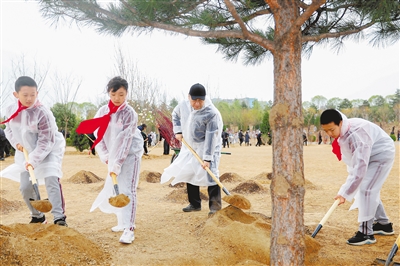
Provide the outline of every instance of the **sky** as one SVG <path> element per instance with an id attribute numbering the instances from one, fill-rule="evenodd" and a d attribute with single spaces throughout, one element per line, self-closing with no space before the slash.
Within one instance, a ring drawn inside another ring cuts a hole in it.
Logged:
<path id="1" fill-rule="evenodd" d="M 150 34 L 135 35 L 125 34 L 120 38 L 108 35 L 101 35 L 93 29 L 66 24 L 60 24 L 56 27 L 50 25 L 50 22 L 42 18 L 34 1 L 1 0 L 0 13 L 1 86 L 15 83 L 10 79 L 11 61 L 20 59 L 22 55 L 38 64 L 47 65 L 61 73 L 69 74 L 82 80 L 77 99 L 78 102 L 90 101 L 96 103 L 96 98 L 103 97 L 106 84 L 113 76 L 115 64 L 115 51 L 119 46 L 127 57 L 135 62 L 141 74 L 160 85 L 160 91 L 164 91 L 172 98 L 183 99 L 187 94 L 191 85 L 202 82 L 211 96 L 226 99 L 250 97 L 265 101 L 273 100 L 273 60 L 269 59 L 256 66 L 244 66 L 240 60 L 236 62 L 226 61 L 220 52 L 216 52 L 217 46 L 201 44 L 200 39 L 154 31 Z M 345 48 L 337 55 L 327 47 L 315 48 L 310 59 L 302 58 L 302 101 L 310 101 L 315 95 L 321 95 L 329 99 L 335 97 L 351 99 L 367 99 L 373 95 L 392 95 L 399 86 L 399 42 L 385 48 L 374 48 L 366 43 L 346 42 Z"/>

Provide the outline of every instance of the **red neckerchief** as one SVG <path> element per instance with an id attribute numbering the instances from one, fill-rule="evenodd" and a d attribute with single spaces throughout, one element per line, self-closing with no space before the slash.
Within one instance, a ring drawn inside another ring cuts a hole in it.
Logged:
<path id="1" fill-rule="evenodd" d="M 118 110 L 119 106 L 115 106 L 112 102 L 111 99 L 108 104 L 109 110 L 109 112 L 105 115 L 101 117 L 91 119 L 82 121 L 77 128 L 76 131 L 79 134 L 88 134 L 92 133 L 96 130 L 98 129 L 97 136 L 97 137 L 93 144 L 91 148 L 92 149 L 100 142 L 104 135 L 107 129 L 109 122 L 110 122 L 111 114 L 113 114 Z"/>
<path id="2" fill-rule="evenodd" d="M 339 161 L 341 161 L 342 153 L 341 155 L 341 150 L 338 142 L 338 138 L 335 138 L 333 142 L 332 143 L 332 151 L 337 157 Z"/>
<path id="3" fill-rule="evenodd" d="M 29 108 L 27 107 L 22 105 L 20 101 L 18 99 L 18 108 L 15 113 L 11 115 L 8 119 L 0 123 L 3 124 L 4 124 L 8 122 L 17 116 L 19 113 L 20 112 L 23 110 Z"/>

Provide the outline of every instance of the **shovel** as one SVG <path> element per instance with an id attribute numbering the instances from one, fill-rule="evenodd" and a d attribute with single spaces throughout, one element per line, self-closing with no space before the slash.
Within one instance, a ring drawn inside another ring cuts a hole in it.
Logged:
<path id="1" fill-rule="evenodd" d="M 338 205 L 340 201 L 338 198 L 333 204 L 325 215 L 320 222 L 317 227 L 314 231 L 312 235 L 313 238 L 315 238 L 315 237 L 320 230 L 323 226 L 326 221 Z"/>
<path id="2" fill-rule="evenodd" d="M 42 200 L 41 200 L 39 191 L 37 181 L 35 177 L 34 171 L 31 165 L 28 165 L 28 169 L 32 182 L 33 188 L 35 192 L 37 199 L 38 200 L 30 199 L 30 201 L 31 205 L 37 210 L 41 212 L 48 212 L 52 209 L 52 205 L 49 201 L 48 199 Z M 29 163 L 29 158 L 28 153 L 25 148 L 23 148 L 23 152 L 25 157 L 25 161 Z"/>
<path id="3" fill-rule="evenodd" d="M 111 175 L 114 186 L 115 193 L 117 196 L 109 198 L 109 202 L 111 206 L 117 207 L 119 208 L 124 207 L 129 204 L 130 200 L 129 197 L 123 194 L 119 194 L 119 189 L 117 181 L 117 176 L 115 173 L 111 173 Z"/>
<path id="4" fill-rule="evenodd" d="M 231 205 L 232 205 L 238 208 L 243 209 L 250 209 L 251 205 L 251 204 L 247 199 L 242 196 L 238 195 L 231 195 L 229 192 L 218 179 L 207 166 L 205 169 L 212 178 L 219 186 L 224 192 L 227 196 L 226 196 L 222 199 Z M 203 164 L 203 160 L 198 156 L 195 150 L 182 138 L 182 141 L 185 145 L 192 153 L 200 163 L 201 164 Z"/>
<path id="5" fill-rule="evenodd" d="M 384 264 L 385 266 L 389 266 L 400 265 L 400 263 L 394 262 L 393 263 L 393 258 L 398 250 L 400 243 L 400 235 L 399 235 L 396 240 L 393 246 L 392 247 L 390 252 L 386 260 L 387 261 L 380 259 L 376 258 L 375 262 L 379 264 Z"/>

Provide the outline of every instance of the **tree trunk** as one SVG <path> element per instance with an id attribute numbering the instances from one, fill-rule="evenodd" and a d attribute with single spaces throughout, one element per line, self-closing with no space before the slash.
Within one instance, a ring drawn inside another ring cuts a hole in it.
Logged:
<path id="1" fill-rule="evenodd" d="M 303 207 L 305 190 L 304 183 L 303 147 L 302 142 L 302 127 L 303 123 L 302 112 L 301 77 L 301 29 L 290 29 L 299 14 L 295 1 L 288 0 L 276 1 L 273 10 L 275 21 L 275 40 L 274 65 L 274 104 L 270 114 L 270 122 L 273 133 L 273 177 L 271 185 L 272 209 L 271 249 L 270 251 L 271 265 L 303 265 L 305 254 Z"/>

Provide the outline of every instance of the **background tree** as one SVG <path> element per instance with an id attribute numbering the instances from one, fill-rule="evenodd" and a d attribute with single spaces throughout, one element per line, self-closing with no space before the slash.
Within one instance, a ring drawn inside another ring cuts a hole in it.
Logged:
<path id="1" fill-rule="evenodd" d="M 310 55 L 314 46 L 329 43 L 337 50 L 342 46 L 344 40 L 354 36 L 357 40 L 367 36 L 373 43 L 378 44 L 385 40 L 394 43 L 399 39 L 399 0 L 374 1 L 366 0 L 331 1 L 321 0 L 305 1 L 276 0 L 254 1 L 221 1 L 144 1 L 138 0 L 120 1 L 114 4 L 103 5 L 95 1 L 41 0 L 43 15 L 55 21 L 63 17 L 69 17 L 84 25 L 92 25 L 102 32 L 118 36 L 127 31 L 142 33 L 154 28 L 201 38 L 205 43 L 218 45 L 220 51 L 224 53 L 227 59 L 236 60 L 242 54 L 245 64 L 255 64 L 270 56 L 274 57 L 274 104 L 270 113 L 270 124 L 274 135 L 273 142 L 273 178 L 271 184 L 272 213 L 271 248 L 271 265 L 302 265 L 304 261 L 305 244 L 304 237 L 304 182 L 303 148 L 300 137 L 302 132 L 301 75 L 301 63 L 302 51 Z M 361 34 L 366 30 L 370 31 L 368 35 Z"/>
<path id="2" fill-rule="evenodd" d="M 17 78 L 21 76 L 29 76 L 35 80 L 37 84 L 38 88 L 37 88 L 40 93 L 40 101 L 45 103 L 47 94 L 45 93 L 45 89 L 42 88 L 48 78 L 50 68 L 50 64 L 38 65 L 36 58 L 28 58 L 24 55 L 19 56 L 21 57 L 16 58 L 12 58 L 10 62 L 11 66 L 11 73 L 3 73 L 2 71 L 3 77 L 1 83 L 1 95 L 0 99 L 1 113 L 1 117 L 3 118 L 4 107 L 7 107 L 13 99 L 15 97 L 11 94 L 15 91 L 14 85 Z"/>
<path id="3" fill-rule="evenodd" d="M 70 130 L 76 126 L 75 123 L 76 115 L 77 111 L 75 107 L 77 105 L 75 101 L 78 92 L 81 85 L 82 81 L 71 74 L 60 74 L 56 72 L 52 74 L 51 79 L 52 83 L 51 87 L 56 89 L 51 90 L 51 96 L 49 96 L 53 98 L 53 102 L 57 103 L 55 116 L 57 115 L 56 119 L 59 130 L 64 132 L 64 138 L 70 133 Z"/>
<path id="4" fill-rule="evenodd" d="M 71 106 L 75 104 L 73 103 L 69 103 L 65 104 L 59 103 L 55 103 L 51 109 L 56 120 L 56 123 L 59 129 L 63 134 L 63 135 L 66 139 L 74 129 L 75 129 L 77 121 L 76 116 L 71 110 Z"/>

